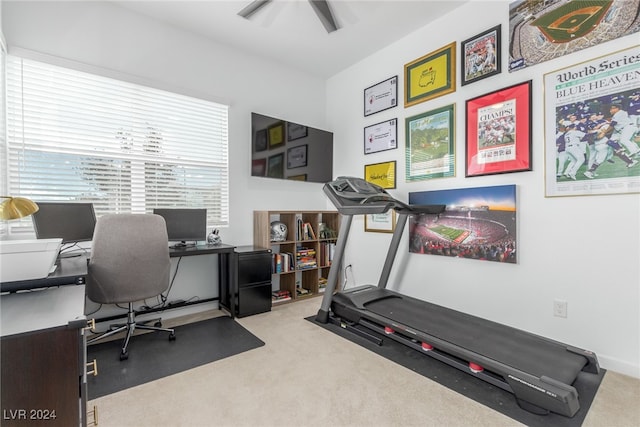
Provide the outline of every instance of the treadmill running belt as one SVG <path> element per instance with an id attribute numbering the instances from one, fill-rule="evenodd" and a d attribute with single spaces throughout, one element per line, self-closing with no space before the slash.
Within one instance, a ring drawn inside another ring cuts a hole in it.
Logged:
<path id="1" fill-rule="evenodd" d="M 366 310 L 432 336 L 517 369 L 539 377 L 546 376 L 570 385 L 587 362 L 586 358 L 566 350 L 566 345 L 550 341 L 524 331 L 410 297 L 397 295 L 399 296 L 376 300 L 365 304 Z"/>

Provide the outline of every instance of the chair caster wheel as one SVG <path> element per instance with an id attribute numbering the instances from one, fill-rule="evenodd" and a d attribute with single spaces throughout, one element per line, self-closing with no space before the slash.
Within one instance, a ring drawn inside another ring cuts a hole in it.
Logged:
<path id="1" fill-rule="evenodd" d="M 169 337 L 169 341 L 174 341 L 176 340 L 176 336 L 175 333 L 170 333 Z"/>
<path id="2" fill-rule="evenodd" d="M 120 360 L 123 361 L 123 360 L 127 360 L 129 355 L 128 356 L 128 352 L 121 352 L 120 356 Z"/>
<path id="3" fill-rule="evenodd" d="M 162 325 L 161 321 L 158 321 L 154 323 L 154 326 L 157 327 L 162 327 Z"/>

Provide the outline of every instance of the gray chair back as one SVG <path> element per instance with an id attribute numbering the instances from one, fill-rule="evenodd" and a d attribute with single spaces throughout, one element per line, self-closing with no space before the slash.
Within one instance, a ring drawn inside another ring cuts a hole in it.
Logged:
<path id="1" fill-rule="evenodd" d="M 160 295 L 169 287 L 170 263 L 167 232 L 165 221 L 161 216 L 152 214 L 110 214 L 102 216 L 97 220 L 93 239 L 86 286 L 87 296 L 96 303 L 112 304 L 133 302 Z"/>

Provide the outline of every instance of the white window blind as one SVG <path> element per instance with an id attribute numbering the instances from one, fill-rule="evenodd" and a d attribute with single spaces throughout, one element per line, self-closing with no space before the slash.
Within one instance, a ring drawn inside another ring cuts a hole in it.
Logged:
<path id="1" fill-rule="evenodd" d="M 156 208 L 186 207 L 207 209 L 209 226 L 223 226 L 228 224 L 228 107 L 220 104 L 8 55 L 6 61 L 7 113 L 7 167 L 5 172 L 9 194 L 24 196 L 36 201 L 93 201 L 97 216 L 107 213 L 144 213 Z"/>

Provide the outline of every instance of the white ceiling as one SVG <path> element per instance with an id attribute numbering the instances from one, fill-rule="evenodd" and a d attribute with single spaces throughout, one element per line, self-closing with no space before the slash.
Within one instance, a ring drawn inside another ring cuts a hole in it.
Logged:
<path id="1" fill-rule="evenodd" d="M 320 77 L 327 78 L 343 70 L 465 3 L 470 0 L 415 0 L 403 1 L 330 0 L 330 7 L 340 29 L 328 34 L 307 0 L 275 0 L 265 6 L 249 19 L 242 18 L 236 14 L 253 0 L 155 0 L 111 0 L 120 6 L 251 54 L 262 56 Z"/>

